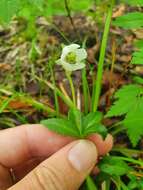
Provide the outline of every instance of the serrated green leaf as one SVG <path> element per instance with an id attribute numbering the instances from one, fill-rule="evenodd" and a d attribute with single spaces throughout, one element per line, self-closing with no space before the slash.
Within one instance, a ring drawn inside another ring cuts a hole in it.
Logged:
<path id="1" fill-rule="evenodd" d="M 115 96 L 119 100 L 116 100 L 114 104 L 110 109 L 107 114 L 106 117 L 120 116 L 126 114 L 125 118 L 122 122 L 127 131 L 127 135 L 128 135 L 131 142 L 132 142 L 133 146 L 136 146 L 141 137 L 142 135 L 143 137 L 143 96 L 142 98 L 143 93 L 143 89 L 141 86 L 137 85 L 127 85 L 129 86 L 125 86 L 118 91 Z"/>
<path id="2" fill-rule="evenodd" d="M 128 173 L 130 170 L 131 172 L 131 168 L 126 164 L 127 163 L 123 161 L 111 156 L 107 156 L 105 157 L 104 157 L 102 161 L 99 163 L 99 167 L 101 171 L 102 172 L 103 172 L 109 175 L 114 176 L 121 176 Z"/>
<path id="3" fill-rule="evenodd" d="M 88 135 L 96 133 L 100 134 L 104 139 L 107 135 L 107 128 L 103 125 L 99 123 L 97 124 L 96 124 L 90 127 L 85 129 L 84 132 L 84 136 L 90 136 Z"/>
<path id="4" fill-rule="evenodd" d="M 82 114 L 83 116 L 82 112 L 79 111 L 81 110 L 75 109 L 71 109 L 68 113 L 68 119 L 79 132 L 81 135 L 82 131 L 82 117 L 83 119 Z"/>
<path id="5" fill-rule="evenodd" d="M 73 129 L 73 125 L 70 123 L 71 122 L 65 119 L 51 118 L 53 119 L 49 119 L 41 121 L 41 125 L 42 124 L 49 129 L 53 131 L 62 135 L 75 137 L 79 137 L 80 135 L 78 131 L 74 128 Z"/>
<path id="6" fill-rule="evenodd" d="M 103 117 L 103 114 L 100 112 L 92 112 L 88 114 L 83 118 L 83 124 L 84 128 L 87 128 L 85 129 L 92 127 L 92 126 L 97 124 L 100 123 Z"/>
<path id="7" fill-rule="evenodd" d="M 107 134 L 107 130 L 105 126 L 101 124 L 101 119 L 102 121 L 103 116 L 101 112 L 92 112 L 83 117 L 83 130 L 84 136 L 89 136 L 91 134 L 97 133 L 101 135 L 104 139 L 105 138 Z"/>
<path id="8" fill-rule="evenodd" d="M 127 129 L 127 133 L 134 147 L 135 146 L 136 146 L 138 142 L 143 134 L 143 97 L 139 98 L 138 99 L 136 105 L 135 104 L 134 109 L 130 110 L 126 116 L 123 122 L 123 124 Z"/>
<path id="9" fill-rule="evenodd" d="M 129 112 L 134 106 L 136 103 L 137 97 L 140 93 L 142 89 L 139 85 L 131 85 L 133 84 L 129 85 L 123 86 L 123 88 L 119 89 L 115 94 L 115 99 L 117 99 L 111 107 L 109 111 L 107 112 L 106 117 L 120 116 L 125 114 Z"/>
<path id="10" fill-rule="evenodd" d="M 127 29 L 138 29 L 143 27 L 143 13 L 139 12 L 131 12 L 133 13 L 129 13 L 125 15 L 117 17 L 112 23 L 113 23 L 113 25 L 121 27 Z"/>

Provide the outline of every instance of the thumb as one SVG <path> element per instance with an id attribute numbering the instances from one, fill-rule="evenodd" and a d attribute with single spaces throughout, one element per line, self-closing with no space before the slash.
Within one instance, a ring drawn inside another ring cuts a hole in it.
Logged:
<path id="1" fill-rule="evenodd" d="M 92 142 L 85 140 L 80 140 L 73 142 L 65 147 L 43 162 L 35 169 L 21 181 L 9 189 L 10 190 L 26 190 L 24 189 L 33 190 L 77 190 L 83 182 L 88 174 L 90 173 L 94 166 L 96 162 L 97 158 L 97 150 L 95 146 Z"/>

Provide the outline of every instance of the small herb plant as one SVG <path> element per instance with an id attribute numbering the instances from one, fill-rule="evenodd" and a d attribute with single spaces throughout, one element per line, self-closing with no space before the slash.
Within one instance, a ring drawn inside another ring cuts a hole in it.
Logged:
<path id="1" fill-rule="evenodd" d="M 104 137 L 106 137 L 107 132 L 106 127 L 105 128 L 101 122 L 103 118 L 103 117 L 102 113 L 98 112 L 91 112 L 87 114 L 82 113 L 77 107 L 76 105 L 77 105 L 74 86 L 72 80 L 71 75 L 73 71 L 80 70 L 84 68 L 85 68 L 85 62 L 84 62 L 87 57 L 87 53 L 85 49 L 80 47 L 78 44 L 72 44 L 64 47 L 63 50 L 61 57 L 57 62 L 57 64 L 61 65 L 65 71 L 67 78 L 69 81 L 71 88 L 73 99 L 73 104 L 74 102 L 73 108 L 70 109 L 68 113 L 68 117 L 66 118 L 54 118 L 41 121 L 41 123 L 45 126 L 49 128 L 49 129 L 61 134 L 78 138 L 85 138 L 91 134 L 95 133 L 99 133 L 100 134 Z"/>

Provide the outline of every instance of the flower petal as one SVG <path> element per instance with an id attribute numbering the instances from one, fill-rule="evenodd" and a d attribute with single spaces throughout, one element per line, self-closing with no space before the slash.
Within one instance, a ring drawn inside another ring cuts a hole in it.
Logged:
<path id="1" fill-rule="evenodd" d="M 76 52 L 76 61 L 79 62 L 87 58 L 87 54 L 86 50 L 82 48 L 83 49 L 77 49 Z"/>
<path id="2" fill-rule="evenodd" d="M 65 62 L 63 63 L 62 64 L 63 68 L 67 71 L 74 71 L 82 69 L 85 67 L 85 64 L 81 62 L 82 63 L 70 64 L 66 62 Z"/>
<path id="3" fill-rule="evenodd" d="M 62 52 L 61 59 L 64 60 L 64 59 L 69 52 L 73 52 L 79 48 L 81 46 L 77 44 L 72 44 L 68 46 L 66 46 L 64 47 Z"/>
<path id="4" fill-rule="evenodd" d="M 72 70 L 74 71 L 83 69 L 85 66 L 86 65 L 82 62 L 78 63 L 72 65 L 73 69 Z"/>

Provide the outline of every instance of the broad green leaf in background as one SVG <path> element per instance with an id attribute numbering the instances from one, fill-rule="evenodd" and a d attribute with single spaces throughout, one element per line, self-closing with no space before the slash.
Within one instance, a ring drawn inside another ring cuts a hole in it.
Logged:
<path id="1" fill-rule="evenodd" d="M 140 76 L 137 76 L 133 77 L 133 80 L 135 83 L 143 85 L 143 78 L 139 77 Z"/>
<path id="2" fill-rule="evenodd" d="M 136 64 L 143 65 L 143 48 L 133 53 L 133 56 L 131 62 L 132 64 Z"/>
<path id="3" fill-rule="evenodd" d="M 92 7 L 92 6 L 94 2 L 94 0 L 69 0 L 71 1 L 67 1 L 69 2 L 69 7 L 70 5 L 71 10 L 76 12 L 77 11 L 85 12 L 86 11 L 91 7 Z"/>
<path id="4" fill-rule="evenodd" d="M 28 0 L 30 3 L 40 8 L 43 7 L 44 1 L 46 0 Z"/>
<path id="5" fill-rule="evenodd" d="M 141 49 L 142 47 L 143 49 L 143 39 L 139 40 L 137 40 L 134 42 L 134 46 Z"/>
<path id="6" fill-rule="evenodd" d="M 132 110 L 134 106 L 136 103 L 137 97 L 140 93 L 142 89 L 139 85 L 135 85 L 131 84 L 132 85 L 126 85 L 124 86 L 116 92 L 114 96 L 115 100 L 114 104 L 111 107 L 107 113 L 106 116 L 107 117 L 119 116 L 123 115 L 127 113 L 131 110 Z"/>
<path id="7" fill-rule="evenodd" d="M 143 96 L 143 90 L 142 86 L 136 85 L 129 85 L 125 86 L 116 92 L 115 97 L 116 98 L 118 98 L 108 112 L 106 116 L 106 117 L 110 117 L 117 116 L 125 115 L 125 119 L 122 122 L 122 124 L 126 127 L 127 133 L 128 136 L 134 147 L 135 146 L 136 146 L 141 137 L 142 135 L 143 137 L 143 99 L 142 94 Z"/>
<path id="8" fill-rule="evenodd" d="M 138 142 L 143 135 L 143 97 L 140 97 L 136 103 L 136 106 L 135 104 L 133 109 L 129 111 L 125 118 L 123 122 L 123 124 L 127 129 L 127 133 L 134 147 L 135 146 L 136 146 Z"/>
<path id="9" fill-rule="evenodd" d="M 129 5 L 136 6 L 143 6 L 143 0 L 121 0 L 121 2 L 126 3 Z"/>
<path id="10" fill-rule="evenodd" d="M 122 16 L 117 17 L 112 23 L 113 23 L 113 25 L 121 27 L 127 29 L 138 29 L 143 27 L 143 13 L 139 12 L 131 12 L 133 13 L 129 13 Z"/>
<path id="11" fill-rule="evenodd" d="M 62 0 L 48 0 L 46 4 L 45 13 L 46 16 L 61 15 L 67 15 L 67 11 L 65 7 L 65 2 L 64 0 L 60 1 Z M 94 1 L 95 0 L 70 0 L 70 1 L 68 0 L 68 4 L 69 8 L 70 9 L 72 13 L 79 12 L 85 12 L 93 5 Z"/>
<path id="12" fill-rule="evenodd" d="M 20 7 L 20 0 L 0 0 L 0 21 L 4 23 L 9 23 L 11 19 L 15 14 L 16 16 L 16 14 Z"/>

